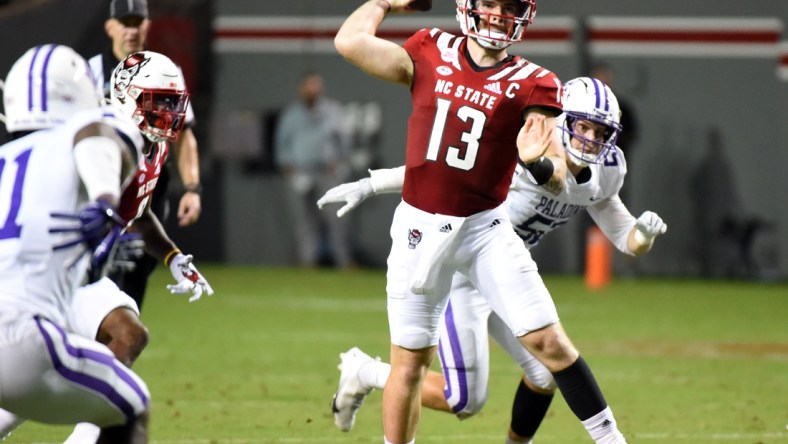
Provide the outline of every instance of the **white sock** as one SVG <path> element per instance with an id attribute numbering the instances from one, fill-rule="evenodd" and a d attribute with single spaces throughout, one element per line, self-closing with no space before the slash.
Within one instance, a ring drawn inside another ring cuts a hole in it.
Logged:
<path id="1" fill-rule="evenodd" d="M 360 368 L 358 376 L 360 381 L 364 386 L 382 390 L 385 386 L 391 370 L 390 364 L 378 361 L 373 361 L 365 364 Z"/>
<path id="2" fill-rule="evenodd" d="M 100 434 L 100 428 L 94 424 L 88 423 L 78 423 L 75 427 L 73 432 L 64 442 L 64 444 L 95 444 Z"/>
<path id="3" fill-rule="evenodd" d="M 394 444 L 392 443 L 386 439 L 385 434 L 384 437 L 384 444 Z M 415 442 L 415 437 L 413 440 L 405 444 L 414 444 Z"/>
<path id="4" fill-rule="evenodd" d="M 617 424 L 610 408 L 606 407 L 603 411 L 582 422 L 592 439 L 598 444 L 626 444 L 626 441 L 621 433 L 617 428 Z"/>
<path id="5" fill-rule="evenodd" d="M 0 440 L 7 438 L 10 433 L 26 420 L 21 418 L 14 414 L 4 410 L 0 408 Z"/>

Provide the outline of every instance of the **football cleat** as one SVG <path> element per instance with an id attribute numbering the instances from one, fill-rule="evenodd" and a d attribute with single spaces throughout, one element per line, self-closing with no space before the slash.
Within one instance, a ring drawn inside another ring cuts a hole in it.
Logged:
<path id="1" fill-rule="evenodd" d="M 363 403 L 367 395 L 374 389 L 363 386 L 359 378 L 359 372 L 362 366 L 375 360 L 355 346 L 346 352 L 340 354 L 340 363 L 338 367 L 340 374 L 338 389 L 333 398 L 332 405 L 332 410 L 335 420 L 335 424 L 342 432 L 349 432 L 354 425 L 356 413 Z"/>

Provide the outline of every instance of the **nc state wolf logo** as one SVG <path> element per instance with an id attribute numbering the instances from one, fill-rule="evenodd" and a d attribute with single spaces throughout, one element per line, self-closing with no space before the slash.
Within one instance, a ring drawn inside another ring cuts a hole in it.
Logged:
<path id="1" fill-rule="evenodd" d="M 415 249 L 422 239 L 422 233 L 417 229 L 409 229 L 408 236 L 408 241 L 409 243 L 408 248 Z"/>
<path id="2" fill-rule="evenodd" d="M 113 94 L 121 103 L 125 103 L 126 97 L 125 91 L 126 92 L 132 80 L 139 72 L 140 68 L 146 64 L 150 59 L 145 57 L 139 53 L 135 53 L 128 56 L 116 70 L 114 77 Z"/>

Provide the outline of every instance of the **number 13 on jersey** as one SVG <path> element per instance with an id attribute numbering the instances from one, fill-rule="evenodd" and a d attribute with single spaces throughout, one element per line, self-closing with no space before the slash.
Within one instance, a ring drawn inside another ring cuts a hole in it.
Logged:
<path id="1" fill-rule="evenodd" d="M 464 157 L 460 157 L 461 148 L 452 146 L 447 148 L 445 161 L 449 166 L 467 171 L 473 168 L 478 153 L 479 143 L 487 117 L 483 112 L 477 109 L 464 105 L 457 110 L 457 117 L 464 122 L 470 122 L 470 130 L 461 134 L 461 141 L 466 144 Z M 440 151 L 440 147 L 444 133 L 447 119 L 451 106 L 451 101 L 446 99 L 438 98 L 435 118 L 430 137 L 426 156 L 426 160 L 437 161 Z"/>

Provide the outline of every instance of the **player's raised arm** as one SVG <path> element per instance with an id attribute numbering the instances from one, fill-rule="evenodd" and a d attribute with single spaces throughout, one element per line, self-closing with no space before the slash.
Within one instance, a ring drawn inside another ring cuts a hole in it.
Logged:
<path id="1" fill-rule="evenodd" d="M 405 166 L 401 166 L 396 168 L 388 169 L 369 170 L 370 177 L 363 178 L 355 182 L 345 183 L 332 188 L 325 193 L 317 202 L 317 206 L 321 209 L 328 203 L 341 203 L 345 204 L 337 211 L 337 217 L 341 217 L 358 206 L 369 196 L 387 193 L 401 192 L 404 182 Z"/>
<path id="2" fill-rule="evenodd" d="M 387 14 L 391 12 L 405 12 L 412 0 L 369 0 L 353 12 L 345 21 L 335 37 L 335 46 L 338 52 L 347 60 L 369 74 L 385 80 L 410 86 L 414 70 L 413 62 L 404 48 L 392 42 L 376 37 L 377 30 Z"/>

